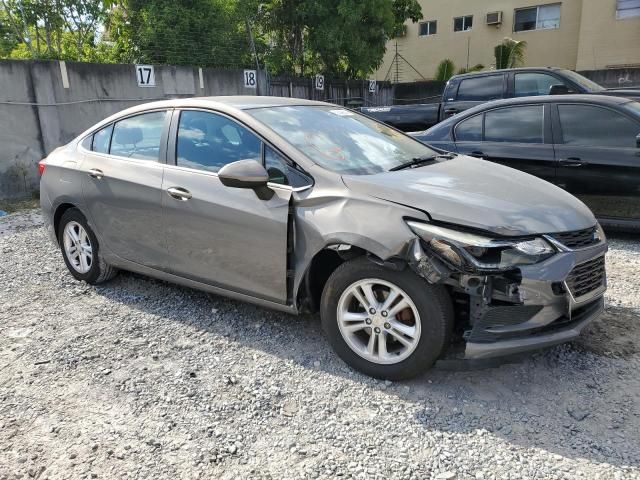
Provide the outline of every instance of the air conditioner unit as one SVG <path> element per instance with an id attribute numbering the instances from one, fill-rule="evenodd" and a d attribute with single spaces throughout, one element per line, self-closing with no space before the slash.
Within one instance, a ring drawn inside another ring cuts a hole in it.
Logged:
<path id="1" fill-rule="evenodd" d="M 491 12 L 486 14 L 486 24 L 489 25 L 500 25 L 502 22 L 502 14 L 501 10 L 496 12 Z"/>

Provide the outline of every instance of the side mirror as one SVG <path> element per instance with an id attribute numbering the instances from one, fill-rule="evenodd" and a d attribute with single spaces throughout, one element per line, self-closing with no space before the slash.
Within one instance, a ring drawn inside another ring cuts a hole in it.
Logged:
<path id="1" fill-rule="evenodd" d="M 273 196 L 273 191 L 266 186 L 270 176 L 266 170 L 260 163 L 255 160 L 240 160 L 223 166 L 218 172 L 218 177 L 224 186 L 235 188 L 253 189 L 260 199 L 267 200 Z"/>
<path id="2" fill-rule="evenodd" d="M 549 90 L 549 95 L 563 95 L 571 93 L 571 92 L 567 86 L 562 84 L 558 84 L 556 85 L 552 85 Z"/>

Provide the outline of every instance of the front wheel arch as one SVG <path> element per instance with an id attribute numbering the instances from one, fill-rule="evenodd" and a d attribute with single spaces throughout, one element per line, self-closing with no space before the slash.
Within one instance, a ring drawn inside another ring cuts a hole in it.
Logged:
<path id="1" fill-rule="evenodd" d="M 309 263 L 302 280 L 297 290 L 297 303 L 299 308 L 313 312 L 319 312 L 322 294 L 327 281 L 336 269 L 345 262 L 361 257 L 365 257 L 372 263 L 394 270 L 401 270 L 406 266 L 406 262 L 396 259 L 385 261 L 366 249 L 350 244 L 332 244 L 318 251 L 313 257 Z"/>

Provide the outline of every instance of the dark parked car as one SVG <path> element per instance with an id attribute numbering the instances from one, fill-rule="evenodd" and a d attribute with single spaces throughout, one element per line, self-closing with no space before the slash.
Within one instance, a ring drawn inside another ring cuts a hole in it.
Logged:
<path id="1" fill-rule="evenodd" d="M 617 96 L 636 100 L 640 100 L 640 89 L 619 88 L 615 89 L 607 89 L 579 74 L 570 70 L 555 68 L 519 68 L 466 74 L 453 76 L 446 84 L 441 103 L 376 107 L 362 107 L 361 112 L 404 131 L 424 130 L 451 116 L 483 103 L 494 100 L 532 96 L 567 94 L 593 94 Z"/>
<path id="2" fill-rule="evenodd" d="M 413 132 L 413 136 L 436 148 L 481 158 L 515 168 L 544 179 L 559 186 L 581 199 L 596 215 L 603 226 L 640 229 L 640 103 L 623 98 L 593 95 L 571 95 L 520 98 L 487 103 L 455 116 L 423 132 Z"/>

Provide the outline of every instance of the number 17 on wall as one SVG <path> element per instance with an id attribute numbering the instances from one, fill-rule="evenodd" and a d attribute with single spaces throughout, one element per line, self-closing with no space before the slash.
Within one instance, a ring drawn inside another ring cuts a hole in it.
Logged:
<path id="1" fill-rule="evenodd" d="M 151 65 L 135 65 L 137 83 L 139 87 L 155 87 L 155 78 L 154 67 Z"/>

